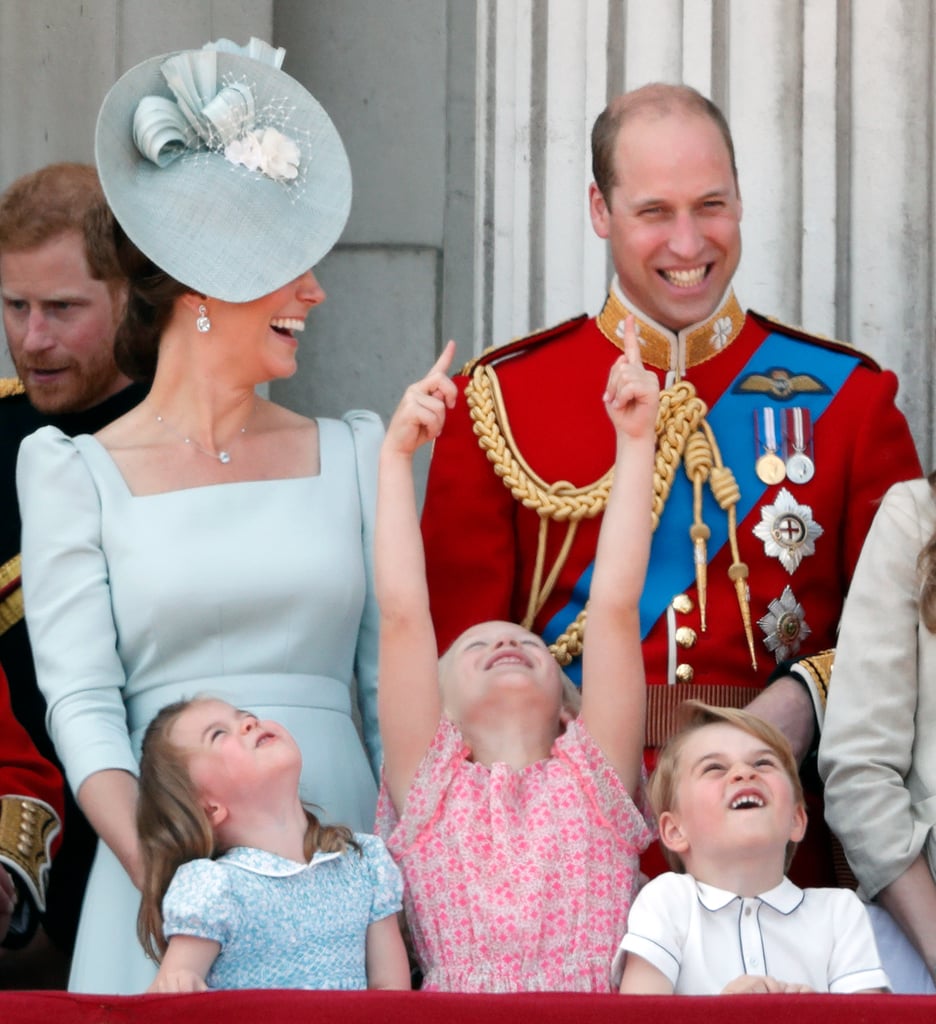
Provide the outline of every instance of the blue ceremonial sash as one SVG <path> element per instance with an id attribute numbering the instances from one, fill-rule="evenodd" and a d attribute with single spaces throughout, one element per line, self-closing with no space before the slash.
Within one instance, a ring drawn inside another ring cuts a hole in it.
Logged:
<path id="1" fill-rule="evenodd" d="M 813 423 L 817 422 L 860 361 L 859 357 L 776 333 L 767 336 L 732 383 L 728 386 L 706 416 L 715 434 L 725 465 L 732 469 L 741 492 L 736 514 L 739 525 L 762 498 L 767 488 L 755 474 L 754 411 L 769 405 L 779 408 L 795 405 L 808 410 Z M 696 583 L 693 549 L 688 530 L 692 520 L 693 487 L 681 467 L 677 472 L 659 524 L 653 536 L 646 582 L 640 604 L 641 637 L 646 637 L 675 595 L 688 589 Z M 825 384 L 823 391 L 797 392 L 782 404 L 770 393 L 736 390 L 736 385 L 752 373 L 768 375 L 773 368 L 805 366 L 809 375 Z M 543 639 L 551 645 L 569 626 L 587 602 L 593 569 L 593 561 L 576 582 L 569 603 L 549 621 L 543 631 Z M 707 545 L 710 563 L 728 540 L 727 518 L 706 486 L 703 490 L 703 519 L 712 532 Z M 581 658 L 577 658 L 565 669 L 577 685 L 581 685 Z"/>

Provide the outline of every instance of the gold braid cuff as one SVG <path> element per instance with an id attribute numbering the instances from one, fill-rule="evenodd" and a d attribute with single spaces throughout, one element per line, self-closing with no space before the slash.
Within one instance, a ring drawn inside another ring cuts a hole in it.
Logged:
<path id="1" fill-rule="evenodd" d="M 796 667 L 810 678 L 823 708 L 826 708 L 829 687 L 835 656 L 835 649 L 833 648 L 818 653 L 809 657 L 799 659 L 796 663 Z"/>
<path id="2" fill-rule="evenodd" d="M 465 392 L 474 432 L 492 467 L 514 498 L 540 517 L 537 553 L 527 610 L 522 623 L 528 629 L 545 604 L 566 561 L 578 523 L 585 518 L 593 518 L 605 510 L 613 476 L 613 468 L 593 483 L 579 488 L 564 480 L 549 484 L 537 475 L 523 458 L 512 435 L 501 389 L 494 367 L 484 364 L 475 367 Z M 707 408 L 689 381 L 678 381 L 661 393 L 656 426 L 657 442 L 653 485 L 652 528 L 656 529 L 688 445 L 692 442 L 685 468 L 697 489 L 707 480 L 720 507 L 729 512 L 729 533 L 734 559 L 730 573 L 740 600 L 747 569 L 738 559 L 734 508 L 740 495 L 731 470 L 724 466 L 713 433 L 705 420 Z M 581 653 L 587 612 L 587 605 L 549 649 L 564 668 Z M 546 541 L 550 522 L 567 523 L 565 540 L 544 582 Z M 701 499 L 690 535 L 695 545 L 709 530 L 701 520 Z M 753 645 L 748 608 L 742 603 L 742 614 L 749 645 Z M 696 578 L 704 603 L 705 582 L 704 563 Z"/>
<path id="3" fill-rule="evenodd" d="M 50 850 L 51 844 L 61 827 L 58 816 L 51 806 L 42 800 L 23 796 L 5 795 L 0 800 L 0 863 L 12 868 L 27 886 L 39 910 L 44 912 L 46 905 L 46 884 L 51 861 Z"/>
<path id="4" fill-rule="evenodd" d="M 0 594 L 4 595 L 0 603 L 0 637 L 4 634 L 13 626 L 23 619 L 24 613 L 24 607 L 21 583 L 21 557 L 18 553 L 0 567 Z"/>

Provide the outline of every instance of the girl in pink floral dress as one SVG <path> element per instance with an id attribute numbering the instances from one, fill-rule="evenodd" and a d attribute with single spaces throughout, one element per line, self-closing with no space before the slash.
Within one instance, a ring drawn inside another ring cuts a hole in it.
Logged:
<path id="1" fill-rule="evenodd" d="M 658 388 L 655 376 L 643 369 L 632 323 L 626 332 L 625 353 L 613 367 L 603 399 L 617 437 L 615 479 L 603 519 L 591 586 L 580 715 L 573 717 L 559 667 L 540 637 L 510 622 L 486 622 L 468 629 L 439 660 L 430 614 L 411 465 L 416 448 L 438 435 L 457 390 L 446 374 L 455 350 L 451 342 L 429 374 L 407 391 L 388 428 L 381 455 L 375 558 L 381 625 L 379 711 L 384 750 L 384 780 L 377 825 L 405 877 L 407 918 L 427 989 L 499 992 L 544 990 L 609 991 L 609 969 L 637 883 L 639 856 L 653 838 L 652 828 L 631 796 L 640 790 L 645 712 L 645 689 L 637 608 L 647 566 Z"/>

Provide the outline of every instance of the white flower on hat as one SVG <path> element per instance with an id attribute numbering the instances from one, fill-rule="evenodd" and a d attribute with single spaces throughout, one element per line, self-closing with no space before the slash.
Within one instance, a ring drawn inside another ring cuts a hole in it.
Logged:
<path id="1" fill-rule="evenodd" d="M 274 128 L 268 127 L 260 134 L 260 147 L 262 156 L 261 171 L 274 180 L 292 180 L 297 177 L 300 158 L 300 151 L 297 143 Z"/>
<path id="2" fill-rule="evenodd" d="M 261 131 L 249 131 L 239 138 L 231 141 L 225 146 L 224 155 L 229 162 L 242 165 L 252 171 L 259 171 L 275 181 L 294 180 L 298 175 L 298 167 L 300 159 L 300 150 L 295 142 L 274 128 L 267 128 Z"/>
<path id="3" fill-rule="evenodd" d="M 232 140 L 225 146 L 224 155 L 227 160 L 235 165 L 240 164 L 252 171 L 260 171 L 263 160 L 260 142 L 255 132 L 249 132 L 240 138 Z"/>

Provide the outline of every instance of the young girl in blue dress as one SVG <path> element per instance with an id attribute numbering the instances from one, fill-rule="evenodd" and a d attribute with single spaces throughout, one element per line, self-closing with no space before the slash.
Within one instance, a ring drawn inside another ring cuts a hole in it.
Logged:
<path id="1" fill-rule="evenodd" d="M 396 915 L 401 908 L 402 880 L 380 838 L 321 823 L 299 801 L 300 750 L 286 728 L 217 699 L 198 699 L 170 704 L 151 721 L 142 744 L 138 814 L 145 877 L 137 931 L 147 953 L 161 965 L 150 991 L 193 991 L 208 988 L 296 988 L 319 989 L 410 988 L 409 966 Z"/>

